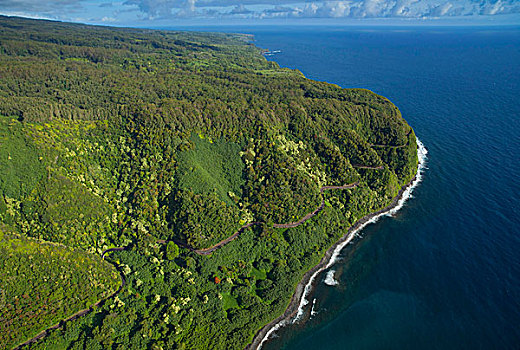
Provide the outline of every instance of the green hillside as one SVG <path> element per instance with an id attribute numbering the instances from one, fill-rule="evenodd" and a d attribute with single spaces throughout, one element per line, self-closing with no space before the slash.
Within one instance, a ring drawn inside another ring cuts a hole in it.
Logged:
<path id="1" fill-rule="evenodd" d="M 7 348 L 15 346 L 34 336 L 39 332 L 53 325 L 83 309 L 87 309 L 96 302 L 116 291 L 120 284 L 120 278 L 114 267 L 93 255 L 79 250 L 75 250 L 56 244 L 44 243 L 13 235 L 8 232 L 4 233 L 5 227 L 0 227 L 0 254 L 2 261 L 0 268 L 0 343 Z"/>
<path id="2" fill-rule="evenodd" d="M 33 316 L 42 322 L 18 324 L 10 314 L 3 318 L 10 341 L 28 340 L 48 324 L 103 294 L 96 286 L 115 286 L 114 271 L 94 255 L 114 246 L 126 249 L 109 253 L 109 261 L 121 271 L 127 283 L 119 294 L 93 312 L 69 322 L 29 347 L 40 349 L 243 349 L 262 326 L 283 313 L 302 275 L 319 262 L 326 250 L 357 220 L 388 205 L 402 187 L 414 177 L 417 166 L 415 133 L 390 101 L 367 90 L 349 89 L 306 79 L 298 70 L 282 69 L 275 63 L 266 61 L 247 35 L 143 30 L 90 26 L 0 16 L 0 226 L 29 246 L 33 240 L 55 244 L 79 255 L 66 255 L 70 277 L 52 283 L 33 283 L 33 291 L 63 298 L 63 308 L 50 308 L 45 315 Z M 91 287 L 80 302 L 61 292 L 66 284 L 73 285 L 84 270 L 74 270 L 78 259 L 88 257 L 97 270 L 98 285 L 90 278 Z M 19 271 L 32 262 L 23 254 L 9 264 L 20 264 Z M 34 298 L 29 306 L 20 305 L 22 312 L 31 312 L 41 300 Z M 309 217 L 325 196 L 327 206 L 316 215 Z M 222 242 L 248 223 L 256 223 L 228 241 Z M 352 188 L 320 191 L 323 186 L 340 186 L 350 184 Z M 61 264 L 41 266 L 57 275 Z M 38 281 L 38 270 L 23 270 L 34 281 Z M 287 227 L 305 218 L 305 223 Z"/>

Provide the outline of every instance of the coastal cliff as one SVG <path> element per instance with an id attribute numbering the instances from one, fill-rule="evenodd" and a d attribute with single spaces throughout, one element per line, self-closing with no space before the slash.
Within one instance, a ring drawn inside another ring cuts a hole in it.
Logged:
<path id="1" fill-rule="evenodd" d="M 13 348 L 57 323 L 56 316 L 71 312 L 63 320 L 90 305 L 94 295 L 112 296 L 78 318 L 61 323 L 28 347 L 136 348 L 239 349 L 250 343 L 258 330 L 278 316 L 294 312 L 294 288 L 301 294 L 305 279 L 322 266 L 340 240 L 369 215 L 388 209 L 417 174 L 418 159 L 416 135 L 390 100 L 364 89 L 343 89 L 338 86 L 306 79 L 299 71 L 287 69 L 265 59 L 248 37 L 238 34 L 197 33 L 101 27 L 0 16 L 0 229 L 8 237 L 38 238 L 31 244 L 50 242 L 81 251 L 77 259 L 100 259 L 106 249 L 115 248 L 103 257 L 120 271 L 124 287 L 117 289 L 114 270 L 101 265 L 106 277 L 88 281 L 90 289 L 73 293 L 66 286 L 81 273 L 71 270 L 43 289 L 22 283 L 22 269 L 12 269 L 12 278 L 0 282 L 1 289 L 9 291 L 0 300 L 17 306 L 1 317 L 1 342 Z M 39 320 L 20 333 L 13 318 Z M 55 250 L 53 259 L 65 261 L 65 250 Z M 48 266 L 58 274 L 61 264 Z M 50 312 L 44 305 L 55 305 Z"/>

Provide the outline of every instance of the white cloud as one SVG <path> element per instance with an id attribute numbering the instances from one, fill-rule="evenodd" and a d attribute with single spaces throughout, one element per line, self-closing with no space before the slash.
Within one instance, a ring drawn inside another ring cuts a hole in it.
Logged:
<path id="1" fill-rule="evenodd" d="M 439 17 L 447 15 L 449 11 L 453 6 L 451 3 L 447 2 L 446 3 L 436 6 L 427 14 L 432 17 Z"/>
<path id="2" fill-rule="evenodd" d="M 502 1 L 498 0 L 496 3 L 492 4 L 487 4 L 483 7 L 482 12 L 482 14 L 489 15 L 494 15 L 498 13 L 503 12 L 505 8 L 504 7 L 502 3 Z"/>
<path id="3" fill-rule="evenodd" d="M 13 13 L 50 18 L 68 19 L 75 18 L 79 14 L 97 18 L 102 22 L 133 18 L 149 21 L 166 20 L 180 17 L 189 18 L 347 18 L 431 18 L 462 16 L 493 16 L 503 14 L 520 14 L 520 0 L 341 0 L 337 1 L 311 0 L 121 0 L 112 2 L 97 0 L 0 0 L 0 13 Z"/>
<path id="4" fill-rule="evenodd" d="M 293 17 L 326 17 L 359 18 L 417 18 L 461 16 L 493 15 L 509 13 L 520 13 L 520 2 L 516 0 L 482 0 L 478 2 L 471 0 L 358 0 L 349 0 L 345 1 L 318 1 L 302 4 L 286 5 L 293 8 L 293 11 L 286 9 L 283 13 Z M 262 13 L 263 18 L 272 16 L 275 13 L 277 18 L 281 12 L 273 10 L 280 7 L 266 8 Z"/>
<path id="5" fill-rule="evenodd" d="M 230 12 L 230 14 L 237 15 L 245 15 L 250 14 L 254 11 L 252 11 L 248 9 L 242 4 L 238 5 L 236 5 Z"/>
<path id="6" fill-rule="evenodd" d="M 411 8 L 413 4 L 419 2 L 419 0 L 397 0 L 392 10 L 392 15 L 396 17 L 409 17 L 411 14 Z"/>

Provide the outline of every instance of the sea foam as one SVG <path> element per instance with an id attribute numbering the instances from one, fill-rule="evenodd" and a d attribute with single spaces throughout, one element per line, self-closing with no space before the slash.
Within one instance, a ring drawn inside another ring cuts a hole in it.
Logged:
<path id="1" fill-rule="evenodd" d="M 316 310 L 315 312 L 316 298 L 314 298 L 313 301 L 311 310 L 310 314 L 310 318 L 311 318 L 317 314 Z"/>
<path id="2" fill-rule="evenodd" d="M 329 270 L 326 275 L 325 280 L 324 278 L 324 283 L 330 286 L 333 286 L 338 285 L 339 282 L 338 281 L 334 279 L 335 270 Z"/>
<path id="3" fill-rule="evenodd" d="M 351 242 L 354 237 L 359 236 L 359 232 L 362 230 L 369 224 L 377 222 L 382 216 L 392 216 L 403 207 L 404 203 L 410 198 L 412 198 L 412 192 L 422 180 L 424 171 L 426 168 L 426 164 L 428 151 L 422 142 L 418 139 L 416 139 L 418 148 L 417 150 L 418 158 L 418 168 L 417 173 L 412 183 L 404 191 L 395 206 L 388 210 L 372 217 L 372 218 L 361 225 L 355 230 L 351 231 L 348 237 L 342 242 L 336 246 L 327 264 L 313 273 L 304 288 L 300 301 L 296 315 L 290 323 L 294 323 L 300 320 L 304 313 L 305 306 L 310 302 L 307 299 L 308 295 L 312 289 L 313 282 L 318 274 L 334 265 L 338 261 L 338 257 L 342 249 Z M 260 350 L 264 342 L 268 340 L 274 333 L 275 331 L 289 323 L 287 320 L 282 320 L 273 326 L 266 334 L 256 349 Z"/>

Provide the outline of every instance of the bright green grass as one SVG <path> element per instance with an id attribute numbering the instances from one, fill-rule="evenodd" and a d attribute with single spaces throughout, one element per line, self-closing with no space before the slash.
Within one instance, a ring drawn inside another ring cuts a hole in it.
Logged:
<path id="1" fill-rule="evenodd" d="M 256 278 L 256 280 L 265 280 L 267 276 L 266 270 L 264 269 L 257 269 L 253 267 L 250 274 L 251 276 Z"/>
<path id="2" fill-rule="evenodd" d="M 25 138 L 23 130 L 23 124 L 12 118 L 0 116 L 0 192 L 11 198 L 20 199 L 33 189 L 44 175 L 45 169 L 39 157 L 35 147 Z"/>
<path id="3" fill-rule="evenodd" d="M 180 153 L 178 159 L 178 174 L 179 184 L 181 188 L 190 189 L 196 193 L 208 193 L 214 191 L 218 194 L 219 198 L 229 204 L 235 204 L 229 195 L 230 191 L 240 197 L 242 192 L 241 188 L 244 183 L 243 173 L 244 165 L 239 153 L 242 150 L 238 144 L 221 140 L 211 140 L 199 135 L 193 134 L 191 138 L 194 148 Z"/>
<path id="4" fill-rule="evenodd" d="M 222 294 L 222 303 L 224 310 L 228 310 L 234 308 L 239 308 L 238 302 L 237 301 L 230 293 L 226 292 L 225 292 L 223 293 Z"/>
<path id="5" fill-rule="evenodd" d="M 8 233 L 8 229 L 0 223 L 0 254 L 2 261 L 0 265 L 0 341 L 1 347 L 10 348 L 33 337 L 41 331 L 85 308 L 114 292 L 120 284 L 119 276 L 114 267 L 97 256 L 63 246 L 24 238 Z"/>

